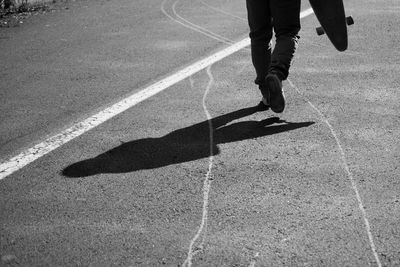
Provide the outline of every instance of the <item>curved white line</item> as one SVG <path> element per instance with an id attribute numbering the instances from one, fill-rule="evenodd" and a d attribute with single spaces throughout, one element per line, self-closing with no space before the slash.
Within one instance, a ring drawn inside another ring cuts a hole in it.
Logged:
<path id="1" fill-rule="evenodd" d="M 331 132 L 331 133 L 335 140 L 341 154 L 344 167 L 347 173 L 353 189 L 355 193 L 360 209 L 363 215 L 364 221 L 368 236 L 371 248 L 378 266 L 381 267 L 381 263 L 378 255 L 376 251 L 376 248 L 371 231 L 370 224 L 367 218 L 367 214 L 365 209 L 360 195 L 356 184 L 353 177 L 352 173 L 351 173 L 347 162 L 345 153 L 342 147 L 339 139 L 337 135 L 332 126 L 323 114 L 306 98 L 305 98 L 309 105 L 318 113 L 321 118 L 327 125 Z M 312 14 L 313 14 L 313 10 L 310 8 L 300 13 L 300 18 L 303 18 Z M 175 10 L 175 6 L 179 0 L 177 0 L 173 6 L 173 10 L 176 16 L 181 19 L 194 26 L 194 24 L 184 19 L 177 14 Z M 227 14 L 225 11 L 218 9 L 207 4 L 200 0 L 203 4 L 213 9 L 222 13 Z M 290 80 L 288 80 L 292 87 L 302 95 L 298 89 Z M 222 37 L 223 39 L 227 38 Z"/>
<path id="2" fill-rule="evenodd" d="M 228 42 L 225 40 L 214 34 L 207 33 L 204 28 L 202 28 L 199 26 L 195 27 L 187 24 L 188 23 L 183 23 L 183 22 L 175 18 L 168 13 L 165 9 L 165 3 L 169 0 L 164 0 L 161 5 L 161 10 L 163 14 L 172 20 L 181 25 L 185 27 L 200 33 L 206 36 L 221 42 L 227 44 L 232 44 L 232 42 Z M 174 4 L 175 5 L 177 2 L 174 3 Z"/>
<path id="3" fill-rule="evenodd" d="M 185 24 L 191 28 L 191 29 L 195 29 L 199 32 L 205 34 L 210 37 L 215 38 L 213 39 L 219 40 L 227 44 L 231 44 L 234 42 L 229 39 L 215 33 L 202 27 L 187 20 L 181 16 L 176 12 L 176 6 L 180 0 L 176 0 L 176 1 L 172 6 L 172 10 L 175 16 L 188 24 Z"/>
<path id="4" fill-rule="evenodd" d="M 221 9 L 215 7 L 211 5 L 210 5 L 202 0 L 200 0 L 201 3 L 206 6 L 213 10 L 217 11 L 218 12 L 229 16 L 235 18 L 239 19 L 243 21 L 246 21 L 247 23 L 247 19 L 241 17 L 225 11 Z"/>
<path id="5" fill-rule="evenodd" d="M 210 151 L 209 168 L 204 181 L 203 188 L 203 213 L 201 223 L 199 228 L 196 234 L 190 243 L 187 257 L 184 262 L 182 266 L 191 266 L 193 257 L 195 254 L 202 250 L 207 230 L 208 212 L 208 206 L 209 192 L 211 184 L 211 180 L 210 179 L 212 170 L 213 154 L 213 147 L 212 126 L 211 117 L 209 113 L 205 104 L 205 100 L 208 93 L 214 81 L 211 71 L 211 64 L 207 69 L 207 73 L 210 80 L 203 97 L 203 108 L 205 112 L 208 119 L 210 130 Z M 173 12 L 176 17 L 187 23 L 187 25 L 177 20 L 171 16 L 167 14 L 164 8 L 165 0 L 162 5 L 162 11 L 170 18 L 184 26 L 206 35 L 217 40 L 223 39 L 230 43 L 233 41 L 221 36 L 221 38 L 218 34 L 216 39 L 213 35 L 217 35 L 209 31 L 195 24 L 194 24 L 178 15 L 176 11 L 176 6 L 179 0 L 174 3 L 172 7 Z M 300 18 L 303 18 L 313 13 L 312 9 L 308 9 L 300 13 Z M 250 266 L 255 266 L 259 253 L 257 253 L 250 263 Z M 200 237 L 202 234 L 203 236 L 202 242 L 194 248 L 196 242 Z M 193 81 L 191 78 L 190 83 L 193 87 Z M 247 38 L 250 45 L 250 40 Z"/>
<path id="6" fill-rule="evenodd" d="M 203 96 L 202 105 L 208 121 L 209 126 L 210 150 L 209 162 L 208 171 L 205 177 L 203 185 L 203 206 L 201 223 L 199 228 L 196 234 L 193 238 L 190 243 L 187 257 L 182 266 L 191 266 L 193 257 L 197 252 L 201 250 L 204 242 L 207 231 L 208 209 L 209 192 L 211 187 L 212 180 L 212 172 L 214 156 L 214 143 L 212 118 L 207 108 L 206 103 L 206 99 L 209 92 L 214 83 L 214 79 L 211 70 L 211 65 L 207 68 L 207 72 L 209 79 L 205 92 Z M 202 234 L 203 238 L 201 244 L 194 249 L 195 243 Z M 193 85 L 192 81 L 190 85 Z"/>
<path id="7" fill-rule="evenodd" d="M 316 112 L 320 117 L 320 118 L 328 127 L 331 133 L 335 140 L 340 152 L 343 165 L 351 184 L 353 190 L 357 199 L 359 208 L 362 214 L 366 231 L 369 239 L 370 247 L 372 251 L 376 261 L 377 265 L 380 267 L 382 266 L 377 252 L 372 233 L 366 210 L 365 210 L 362 199 L 358 190 L 357 185 L 351 172 L 346 158 L 346 155 L 338 137 L 333 127 L 325 116 L 306 96 L 294 85 L 292 81 L 288 79 L 290 86 L 296 90 Z"/>

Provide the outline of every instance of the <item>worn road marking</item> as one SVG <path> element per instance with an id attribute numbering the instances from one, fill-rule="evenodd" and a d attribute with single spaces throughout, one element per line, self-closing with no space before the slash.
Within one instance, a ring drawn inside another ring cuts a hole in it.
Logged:
<path id="1" fill-rule="evenodd" d="M 196 252 L 199 252 L 202 248 L 205 238 L 207 232 L 208 210 L 208 206 L 209 194 L 211 186 L 212 180 L 212 172 L 214 156 L 214 144 L 213 129 L 212 118 L 207 108 L 206 103 L 206 99 L 209 92 L 214 83 L 214 79 L 211 70 L 211 65 L 207 68 L 207 72 L 209 79 L 205 92 L 203 96 L 202 105 L 208 121 L 209 127 L 210 150 L 209 163 L 208 170 L 205 176 L 203 186 L 203 206 L 201 223 L 197 232 L 193 239 L 191 240 L 186 260 L 184 261 L 183 266 L 187 266 L 190 267 L 192 263 L 192 259 Z M 203 236 L 202 242 L 195 247 L 196 241 L 201 237 L 199 236 Z M 192 87 L 193 85 L 192 81 L 191 83 Z"/>
<path id="2" fill-rule="evenodd" d="M 214 79 L 211 70 L 211 64 L 207 69 L 207 73 L 209 78 L 209 82 L 206 88 L 203 98 L 203 108 L 208 120 L 210 132 L 210 149 L 209 166 L 207 174 L 206 174 L 203 186 L 203 207 L 201 224 L 196 234 L 190 243 L 187 256 L 183 264 L 183 266 L 191 267 L 193 256 L 202 251 L 207 230 L 209 193 L 211 186 L 212 179 L 213 155 L 213 130 L 211 117 L 206 106 L 205 101 L 208 93 L 211 87 L 214 83 Z M 182 21 L 178 20 L 169 15 L 165 10 L 164 5 L 167 0 L 163 1 L 161 9 L 165 15 L 182 25 L 205 35 L 219 41 L 226 42 L 232 42 L 231 40 L 227 39 L 188 21 L 177 14 L 176 9 L 176 4 L 180 1 L 178 0 L 173 4 L 172 9 L 175 16 Z M 303 18 L 313 13 L 311 8 L 301 12 L 300 17 Z M 254 267 L 259 256 L 258 252 L 249 264 Z M 202 235 L 202 240 L 200 244 L 195 246 L 196 242 Z M 192 89 L 194 85 L 193 78 L 189 80 Z"/>
<path id="3" fill-rule="evenodd" d="M 359 207 L 362 213 L 366 230 L 368 235 L 369 240 L 371 249 L 373 253 L 378 266 L 380 267 L 382 266 L 379 258 L 371 231 L 370 224 L 368 220 L 366 211 L 353 176 L 350 170 L 347 162 L 345 153 L 342 147 L 339 139 L 333 127 L 319 109 L 312 104 L 299 90 L 289 79 L 288 81 L 293 88 L 304 97 L 310 106 L 318 113 L 321 118 L 326 124 L 330 130 L 336 142 L 340 152 L 344 167 L 346 171 L 357 199 Z M 300 13 L 300 17 L 303 18 L 312 14 L 313 10 L 310 8 Z M 200 32 L 206 35 L 217 40 L 225 42 L 226 38 L 219 36 L 215 37 L 209 35 L 209 31 L 205 32 Z M 191 264 L 191 256 L 192 247 L 194 242 L 192 240 L 189 251 L 190 257 L 186 259 L 185 263 Z M 175 6 L 178 0 L 173 4 L 173 11 L 177 17 L 182 19 L 184 18 L 179 17 L 175 10 Z M 185 25 L 184 23 L 177 21 L 178 22 L 186 27 L 190 28 L 195 25 L 189 22 L 192 25 Z M 204 4 L 217 11 L 222 11 L 201 1 Z M 255 261 L 252 261 L 250 265 L 253 266 L 255 265 Z M 208 205 L 208 194 L 207 196 L 207 207 Z M 223 12 L 225 14 L 229 15 L 229 13 Z M 198 28 L 193 30 L 195 30 L 199 32 Z M 194 240 L 198 238 L 197 234 Z M 201 232 L 199 229 L 198 236 Z M 203 210 L 203 216 L 204 214 L 204 208 Z M 190 259 L 190 261 L 187 260 Z"/>
<path id="4" fill-rule="evenodd" d="M 211 37 L 217 40 L 219 40 L 227 44 L 231 44 L 234 43 L 233 41 L 207 29 L 198 25 L 193 23 L 179 15 L 176 10 L 176 6 L 180 0 L 176 0 L 176 2 L 172 5 L 172 9 L 175 16 L 183 22 L 183 25 L 201 33 L 205 34 L 207 35 L 208 33 L 210 38 Z"/>
<path id="5" fill-rule="evenodd" d="M 233 14 L 225 11 L 216 7 L 215 7 L 211 5 L 210 5 L 202 0 L 200 0 L 201 3 L 206 6 L 210 8 L 211 9 L 223 14 L 227 15 L 231 17 L 236 18 L 243 21 L 247 23 L 247 19 Z"/>
<path id="6" fill-rule="evenodd" d="M 295 86 L 292 81 L 288 79 L 290 86 L 296 90 L 316 112 L 320 117 L 320 118 L 328 127 L 331 133 L 335 140 L 340 152 L 343 165 L 351 184 L 353 190 L 356 196 L 358 203 L 358 205 L 363 217 L 364 223 L 369 240 L 370 246 L 376 261 L 377 265 L 380 267 L 382 266 L 378 255 L 376 249 L 370 226 L 369 220 L 368 220 L 366 211 L 364 207 L 363 202 L 358 189 L 357 185 L 351 172 L 346 158 L 346 155 L 338 137 L 333 127 L 323 113 Z"/>
<path id="7" fill-rule="evenodd" d="M 210 31 L 198 25 L 196 25 L 183 18 L 177 14 L 176 9 L 176 4 L 180 1 L 178 0 L 172 5 L 172 10 L 174 14 L 177 18 L 174 17 L 168 13 L 165 9 L 165 5 L 168 0 L 164 0 L 161 5 L 161 9 L 162 13 L 172 20 L 177 23 L 185 27 L 202 34 L 213 39 L 221 42 L 226 44 L 230 44 L 234 43 L 230 40 L 229 40 L 224 37 Z"/>

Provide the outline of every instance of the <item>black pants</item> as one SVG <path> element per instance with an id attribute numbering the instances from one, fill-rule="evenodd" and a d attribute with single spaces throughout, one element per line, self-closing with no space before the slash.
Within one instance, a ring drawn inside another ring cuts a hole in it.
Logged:
<path id="1" fill-rule="evenodd" d="M 275 73 L 282 80 L 288 79 L 289 69 L 297 47 L 299 38 L 298 34 L 300 30 L 300 0 L 246 0 L 248 15 L 248 21 L 250 29 L 251 49 L 252 60 L 257 76 L 255 82 L 260 85 L 264 82 L 265 78 L 268 73 Z M 275 31 L 276 43 L 272 52 L 271 40 L 273 35 Z"/>

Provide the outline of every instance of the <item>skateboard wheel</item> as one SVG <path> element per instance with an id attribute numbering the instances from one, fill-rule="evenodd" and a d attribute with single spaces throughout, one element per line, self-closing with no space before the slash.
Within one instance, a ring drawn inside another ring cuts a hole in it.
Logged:
<path id="1" fill-rule="evenodd" d="M 318 27 L 317 26 L 316 31 L 318 35 L 323 35 L 325 32 L 323 28 L 322 27 Z"/>
<path id="2" fill-rule="evenodd" d="M 351 16 L 347 16 L 349 17 L 346 17 L 346 21 L 347 25 L 353 25 L 354 23 L 354 21 L 352 17 Z"/>

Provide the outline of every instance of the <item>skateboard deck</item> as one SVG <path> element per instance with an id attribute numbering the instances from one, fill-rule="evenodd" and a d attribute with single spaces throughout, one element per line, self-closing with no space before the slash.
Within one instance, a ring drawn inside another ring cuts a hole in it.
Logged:
<path id="1" fill-rule="evenodd" d="M 309 0 L 312 8 L 321 26 L 317 28 L 318 35 L 326 34 L 330 40 L 337 50 L 341 51 L 345 51 L 348 46 L 348 38 L 347 25 L 352 25 L 354 22 L 351 16 L 346 18 L 344 9 L 343 0 Z"/>

